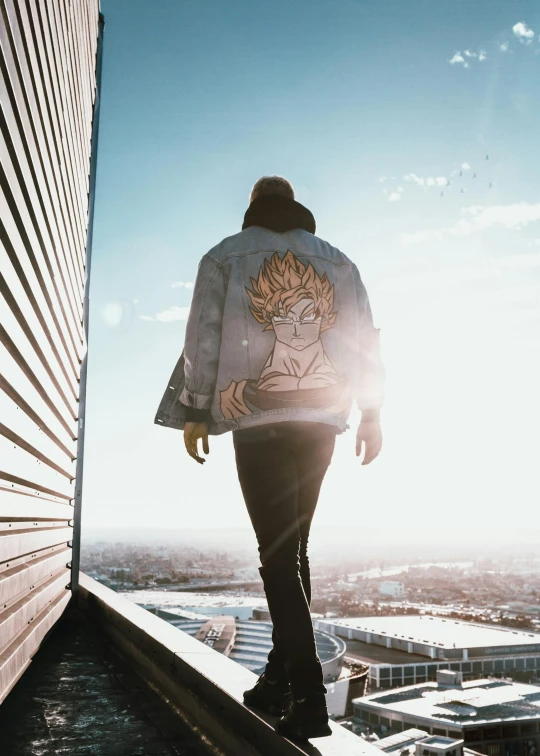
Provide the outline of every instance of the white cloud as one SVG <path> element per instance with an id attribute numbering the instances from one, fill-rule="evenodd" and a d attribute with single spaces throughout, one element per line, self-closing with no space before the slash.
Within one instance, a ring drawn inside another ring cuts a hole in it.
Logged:
<path id="1" fill-rule="evenodd" d="M 404 176 L 404 180 L 410 182 L 415 183 L 420 186 L 424 186 L 425 182 L 425 180 L 414 173 L 411 173 Z"/>
<path id="2" fill-rule="evenodd" d="M 463 52 L 463 57 L 471 59 L 476 59 L 480 62 L 486 60 L 487 54 L 485 50 L 481 50 L 478 52 L 474 52 L 468 49 Z M 463 61 L 458 59 L 456 60 L 452 59 L 450 62 L 459 63 Z M 460 53 L 456 53 L 454 58 L 458 57 L 462 57 Z"/>
<path id="3" fill-rule="evenodd" d="M 161 322 L 187 321 L 189 315 L 190 307 L 172 306 L 166 310 L 156 314 L 155 319 Z"/>
<path id="4" fill-rule="evenodd" d="M 458 50 L 448 62 L 452 65 L 461 65 L 465 68 L 470 68 L 470 61 L 475 61 L 482 62 L 486 60 L 487 54 L 485 50 L 480 50 L 476 52 L 467 49 L 462 52 Z"/>
<path id="5" fill-rule="evenodd" d="M 462 209 L 460 218 L 453 227 L 423 230 L 415 232 L 402 234 L 400 238 L 403 244 L 412 244 L 432 240 L 441 240 L 449 236 L 465 236 L 486 229 L 497 226 L 512 230 L 518 230 L 530 224 L 540 220 L 540 203 L 529 203 L 523 202 L 510 205 L 499 205 L 486 207 L 474 205 Z"/>
<path id="6" fill-rule="evenodd" d="M 165 310 L 157 313 L 153 316 L 145 315 L 140 315 L 139 318 L 145 321 L 172 322 L 179 321 L 187 321 L 189 314 L 190 308 L 173 305 Z"/>
<path id="7" fill-rule="evenodd" d="M 471 170 L 471 167 L 469 163 L 467 162 L 463 162 L 460 167 L 463 170 L 468 171 L 466 170 Z"/>
<path id="8" fill-rule="evenodd" d="M 461 54 L 460 52 L 456 52 L 453 57 L 449 59 L 449 63 L 452 65 L 458 64 L 462 64 L 464 68 L 469 68 L 469 64 Z"/>
<path id="9" fill-rule="evenodd" d="M 435 177 L 428 177 L 424 178 L 414 173 L 411 173 L 404 176 L 404 180 L 408 182 L 413 183 L 421 187 L 443 187 L 447 185 L 447 178 L 443 176 Z"/>
<path id="10" fill-rule="evenodd" d="M 184 288 L 189 290 L 193 289 L 194 285 L 193 282 L 189 282 L 179 281 L 171 284 L 171 288 Z"/>
<path id="11" fill-rule="evenodd" d="M 478 230 L 498 225 L 510 229 L 519 229 L 529 224 L 540 220 L 540 203 L 530 203 L 523 202 L 510 205 L 500 205 L 488 207 L 472 206 L 463 209 L 464 218 L 457 223 L 459 235 L 468 234 Z"/>
<path id="12" fill-rule="evenodd" d="M 509 42 L 505 42 L 501 44 L 500 43 L 499 50 L 503 52 L 508 52 L 509 48 Z"/>
<path id="13" fill-rule="evenodd" d="M 388 201 L 393 202 L 400 201 L 403 194 L 397 191 L 392 193 L 388 196 Z"/>
<path id="14" fill-rule="evenodd" d="M 385 176 L 381 176 L 378 178 L 378 182 L 382 184 L 383 183 L 387 180 L 387 177 Z"/>
<path id="15" fill-rule="evenodd" d="M 534 32 L 532 29 L 528 28 L 526 24 L 522 22 L 517 22 L 512 28 L 514 35 L 518 38 L 521 43 L 526 44 L 530 44 L 534 37 Z"/>

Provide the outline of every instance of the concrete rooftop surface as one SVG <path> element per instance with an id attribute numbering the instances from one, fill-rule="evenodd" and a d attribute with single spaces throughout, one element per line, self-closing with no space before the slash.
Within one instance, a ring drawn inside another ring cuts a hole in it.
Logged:
<path id="1" fill-rule="evenodd" d="M 197 756 L 210 753 L 191 730 L 169 711 L 163 703 L 141 684 L 137 678 L 92 629 L 72 619 L 62 618 L 36 655 L 28 669 L 0 708 L 1 756 L 136 756 Z"/>

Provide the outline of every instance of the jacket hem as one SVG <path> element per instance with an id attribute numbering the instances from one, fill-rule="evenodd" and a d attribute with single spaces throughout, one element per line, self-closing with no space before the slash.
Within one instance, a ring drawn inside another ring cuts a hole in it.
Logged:
<path id="1" fill-rule="evenodd" d="M 332 414 L 319 410 L 299 409 L 286 408 L 288 409 L 271 410 L 251 415 L 242 416 L 231 420 L 217 420 L 211 418 L 208 431 L 210 435 L 221 435 L 227 432 L 273 423 L 292 421 L 300 421 L 324 423 L 337 427 L 340 433 L 349 428 L 346 420 L 342 415 Z M 159 412 L 155 419 L 155 423 L 163 427 L 167 427 L 183 431 L 185 424 L 185 418 L 169 417 Z"/>

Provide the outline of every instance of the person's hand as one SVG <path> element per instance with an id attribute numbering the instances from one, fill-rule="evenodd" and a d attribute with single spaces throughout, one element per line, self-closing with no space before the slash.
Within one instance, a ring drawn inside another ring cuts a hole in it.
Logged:
<path id="1" fill-rule="evenodd" d="M 208 425 L 204 423 L 186 422 L 184 429 L 184 442 L 188 454 L 200 464 L 204 464 L 206 460 L 198 455 L 198 443 L 199 439 L 202 439 L 202 448 L 205 455 L 209 455 L 208 430 Z"/>
<path id="2" fill-rule="evenodd" d="M 363 420 L 359 425 L 356 437 L 356 456 L 360 456 L 362 452 L 362 447 L 364 447 L 364 457 L 361 465 L 369 465 L 380 453 L 382 445 L 382 432 L 379 420 Z"/>

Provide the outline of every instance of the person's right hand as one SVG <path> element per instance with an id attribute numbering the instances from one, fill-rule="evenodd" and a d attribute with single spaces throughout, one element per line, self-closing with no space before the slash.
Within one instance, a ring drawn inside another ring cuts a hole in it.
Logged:
<path id="1" fill-rule="evenodd" d="M 199 439 L 202 439 L 202 448 L 205 455 L 209 455 L 208 430 L 208 425 L 204 423 L 186 422 L 184 429 L 184 443 L 188 454 L 200 464 L 204 464 L 206 460 L 198 455 L 198 443 Z"/>
<path id="2" fill-rule="evenodd" d="M 356 456 L 360 456 L 364 447 L 364 457 L 361 465 L 369 465 L 380 453 L 382 446 L 382 432 L 380 422 L 376 420 L 363 420 L 359 425 L 356 436 Z"/>

